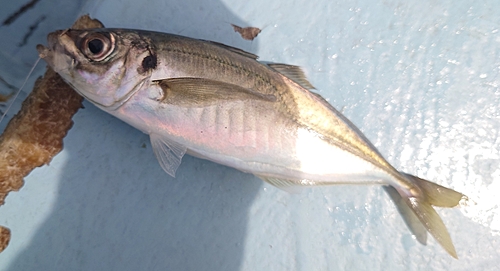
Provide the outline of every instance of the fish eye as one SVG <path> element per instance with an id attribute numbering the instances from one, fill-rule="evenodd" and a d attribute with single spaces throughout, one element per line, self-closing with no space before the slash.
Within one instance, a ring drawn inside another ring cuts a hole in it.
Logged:
<path id="1" fill-rule="evenodd" d="M 92 40 L 91 40 L 87 43 L 89 51 L 93 54 L 95 55 L 99 54 L 103 51 L 104 47 L 104 42 L 100 39 L 94 39 Z"/>
<path id="2" fill-rule="evenodd" d="M 96 61 L 102 61 L 112 53 L 115 45 L 115 41 L 113 35 L 106 34 L 102 33 L 91 33 L 84 39 L 80 47 L 82 52 L 85 56 L 91 60 Z"/>

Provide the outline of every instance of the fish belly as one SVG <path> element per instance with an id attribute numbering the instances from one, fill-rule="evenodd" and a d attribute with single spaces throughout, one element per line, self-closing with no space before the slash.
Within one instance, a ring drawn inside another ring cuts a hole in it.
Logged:
<path id="1" fill-rule="evenodd" d="M 164 105 L 144 104 L 144 100 L 135 97 L 122 106 L 114 115 L 148 134 L 155 133 L 165 138 L 186 146 L 189 154 L 257 175 L 292 180 L 310 180 L 331 183 L 378 183 L 388 178 L 384 172 L 366 161 L 324 140 L 322 136 L 307 127 L 301 127 L 289 118 L 285 117 L 275 109 L 273 104 L 254 100 L 246 101 L 221 102 L 210 106 L 200 107 L 180 107 L 173 105 Z"/>

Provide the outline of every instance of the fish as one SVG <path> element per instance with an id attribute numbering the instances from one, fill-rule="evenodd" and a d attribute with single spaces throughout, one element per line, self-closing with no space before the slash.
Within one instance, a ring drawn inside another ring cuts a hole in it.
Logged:
<path id="1" fill-rule="evenodd" d="M 392 187 L 394 193 L 420 223 L 453 258 L 458 257 L 447 228 L 433 207 L 455 207 L 466 195 L 415 176 L 399 171 L 391 165 L 357 127 L 316 92 L 300 67 L 292 65 L 259 62 L 256 55 L 237 48 L 212 41 L 202 40 L 171 34 L 141 30 L 104 28 L 87 30 L 70 29 L 54 31 L 47 36 L 47 46 L 37 45 L 38 53 L 61 77 L 81 95 L 101 109 L 149 135 L 153 150 L 163 170 L 173 177 L 185 154 L 208 160 L 252 174 L 283 190 L 294 192 L 304 187 L 350 184 L 382 185 Z"/>

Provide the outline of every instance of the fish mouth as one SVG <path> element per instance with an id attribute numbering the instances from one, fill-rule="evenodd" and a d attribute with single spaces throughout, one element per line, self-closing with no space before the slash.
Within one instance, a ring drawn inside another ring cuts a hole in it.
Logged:
<path id="1" fill-rule="evenodd" d="M 61 46 L 58 46 L 59 42 L 59 37 L 66 31 L 62 30 L 58 30 L 49 34 L 47 37 L 47 41 L 48 45 L 47 47 L 41 44 L 37 44 L 36 48 L 39 54 L 39 57 L 45 60 L 49 60 L 53 56 L 54 52 L 62 50 Z"/>
<path id="2" fill-rule="evenodd" d="M 80 62 L 85 61 L 85 57 L 81 54 L 80 50 L 76 46 L 74 38 L 69 29 L 65 30 L 61 30 L 55 31 L 47 35 L 47 46 L 39 44 L 36 47 L 39 54 L 39 57 L 43 59 L 54 69 L 56 68 L 56 64 L 61 64 L 59 63 L 55 63 L 56 59 L 60 59 L 61 56 L 66 56 L 65 58 L 73 64 Z"/>
<path id="3" fill-rule="evenodd" d="M 48 58 L 51 52 L 50 49 L 41 44 L 39 44 L 36 46 L 37 52 L 38 50 L 39 56 L 40 58 L 44 59 Z"/>

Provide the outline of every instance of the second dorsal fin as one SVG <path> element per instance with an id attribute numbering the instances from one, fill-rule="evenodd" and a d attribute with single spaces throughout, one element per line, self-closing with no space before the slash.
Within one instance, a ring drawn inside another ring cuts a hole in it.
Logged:
<path id="1" fill-rule="evenodd" d="M 267 65 L 273 69 L 307 89 L 315 89 L 315 88 L 307 79 L 302 69 L 298 66 L 291 65 L 278 63 L 268 63 Z"/>
<path id="2" fill-rule="evenodd" d="M 221 43 L 212 41 L 204 40 L 202 41 L 221 47 L 225 49 L 241 55 L 255 60 L 259 57 L 258 56 L 254 54 L 243 50 L 238 48 L 234 47 Z"/>

